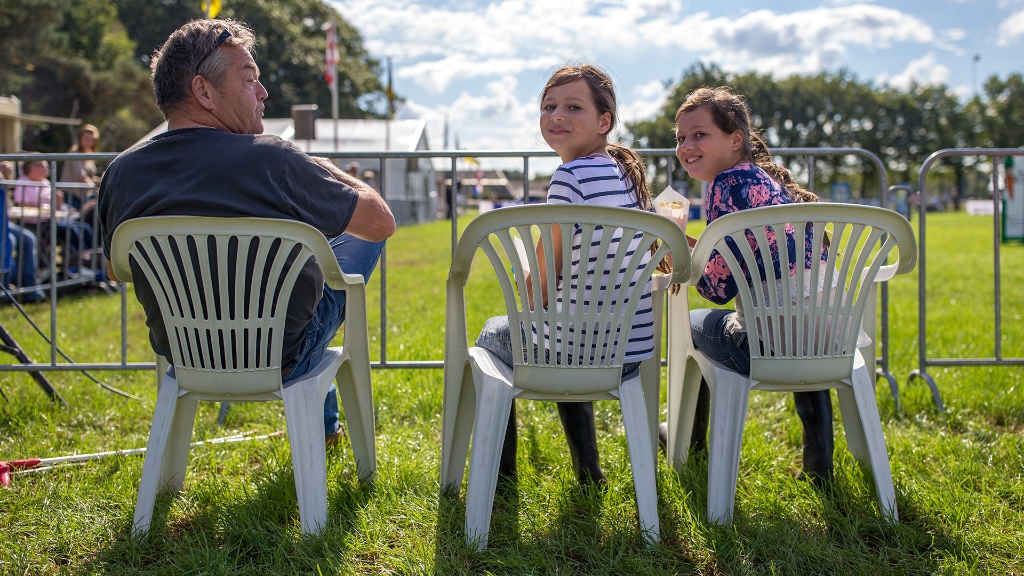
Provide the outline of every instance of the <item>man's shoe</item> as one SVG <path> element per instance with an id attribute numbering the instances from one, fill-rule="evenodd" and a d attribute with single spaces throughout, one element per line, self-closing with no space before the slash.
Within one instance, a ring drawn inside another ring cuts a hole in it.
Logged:
<path id="1" fill-rule="evenodd" d="M 660 422 L 658 429 L 658 440 L 659 446 L 662 451 L 667 451 L 667 439 L 668 431 L 667 422 Z"/>
<path id="2" fill-rule="evenodd" d="M 326 448 L 330 450 L 336 447 L 340 442 L 342 438 L 345 434 L 344 427 L 340 426 L 338 430 L 334 433 L 325 437 Z"/>

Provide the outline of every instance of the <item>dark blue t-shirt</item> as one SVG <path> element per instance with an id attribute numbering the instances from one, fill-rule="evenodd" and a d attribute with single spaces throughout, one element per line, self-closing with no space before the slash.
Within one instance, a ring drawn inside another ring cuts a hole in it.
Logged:
<path id="1" fill-rule="evenodd" d="M 309 224 L 329 238 L 341 234 L 348 225 L 359 195 L 290 143 L 274 136 L 236 134 L 212 128 L 189 128 L 166 132 L 126 150 L 113 161 L 104 174 L 98 195 L 99 220 L 103 234 L 103 250 L 109 260 L 113 231 L 124 221 L 141 217 L 171 215 L 226 217 L 256 217 L 295 220 Z M 316 263 L 311 260 L 302 269 L 289 302 L 283 347 L 282 365 L 286 365 L 299 352 L 305 329 L 322 294 L 323 278 Z M 170 358 L 170 347 L 155 295 L 143 276 L 133 272 L 137 296 L 144 308 L 154 350 Z"/>

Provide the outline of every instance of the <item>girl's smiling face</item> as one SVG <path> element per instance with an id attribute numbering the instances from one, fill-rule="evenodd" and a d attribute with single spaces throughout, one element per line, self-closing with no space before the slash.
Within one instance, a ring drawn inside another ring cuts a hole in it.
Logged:
<path id="1" fill-rule="evenodd" d="M 589 86 L 584 80 L 576 80 L 565 84 L 548 89 L 541 103 L 540 129 L 546 143 L 557 152 L 564 163 L 597 152 L 603 152 L 606 145 L 606 136 L 611 126 L 611 116 L 609 112 L 599 113 Z"/>
<path id="2" fill-rule="evenodd" d="M 729 135 L 715 125 L 710 111 L 706 105 L 681 114 L 676 124 L 676 156 L 690 176 L 707 183 L 712 183 L 718 174 L 744 161 L 743 144 L 743 133 L 738 130 Z"/>

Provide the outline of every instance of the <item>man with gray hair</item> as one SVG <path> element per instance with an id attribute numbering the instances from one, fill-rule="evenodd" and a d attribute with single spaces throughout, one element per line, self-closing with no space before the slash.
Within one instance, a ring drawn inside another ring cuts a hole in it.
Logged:
<path id="1" fill-rule="evenodd" d="M 370 187 L 343 172 L 327 159 L 307 156 L 290 143 L 273 136 L 263 136 L 263 101 L 268 97 L 253 57 L 255 38 L 247 26 L 232 20 L 193 20 L 175 31 L 154 55 L 151 65 L 156 103 L 167 119 L 168 130 L 125 151 L 112 162 L 103 177 L 99 193 L 99 217 L 103 232 L 103 249 L 109 261 L 113 231 L 124 221 L 145 216 L 178 215 L 275 218 L 302 221 L 320 230 L 329 240 L 343 272 L 370 277 L 385 242 L 395 231 L 395 220 L 384 200 Z M 289 300 L 282 359 L 284 386 L 315 368 L 344 318 L 345 293 L 327 288 L 317 265 L 311 261 L 304 266 Z M 137 296 L 144 308 L 154 351 L 170 359 L 171 349 L 153 290 L 133 269 Z M 333 386 L 325 402 L 325 432 L 331 444 L 341 435 L 336 390 Z"/>

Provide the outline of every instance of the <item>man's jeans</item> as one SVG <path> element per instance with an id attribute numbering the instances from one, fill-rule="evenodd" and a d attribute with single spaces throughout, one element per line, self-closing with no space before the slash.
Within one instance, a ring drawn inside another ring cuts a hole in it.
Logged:
<path id="1" fill-rule="evenodd" d="M 287 387 L 293 382 L 312 370 L 320 361 L 344 320 L 345 291 L 337 291 L 325 286 L 323 294 L 306 329 L 305 338 L 298 354 L 286 367 L 291 370 L 283 379 L 283 386 Z M 329 241 L 342 271 L 348 274 L 360 274 L 366 282 L 374 270 L 386 242 L 368 242 L 347 234 L 343 234 Z M 325 400 L 324 411 L 325 433 L 330 436 L 340 429 L 338 400 L 336 386 L 332 384 Z"/>

